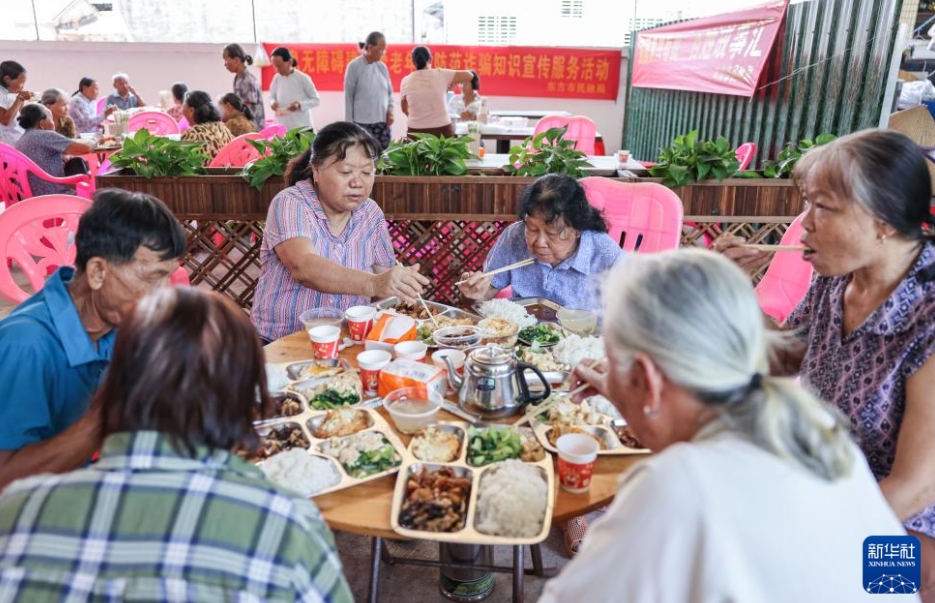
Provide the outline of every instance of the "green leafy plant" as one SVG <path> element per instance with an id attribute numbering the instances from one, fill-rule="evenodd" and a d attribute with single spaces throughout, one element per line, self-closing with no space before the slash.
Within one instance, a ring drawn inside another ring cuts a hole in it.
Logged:
<path id="1" fill-rule="evenodd" d="M 250 163 L 243 168 L 241 174 L 253 188 L 261 189 L 266 181 L 272 177 L 280 177 L 284 175 L 289 162 L 294 158 L 304 153 L 312 143 L 315 137 L 313 130 L 307 126 L 288 131 L 284 137 L 277 136 L 270 139 L 250 140 L 246 141 L 260 152 L 261 157 Z"/>
<path id="2" fill-rule="evenodd" d="M 509 163 L 503 167 L 508 172 L 515 175 L 536 177 L 548 174 L 564 174 L 577 178 L 584 175 L 584 168 L 589 167 L 585 153 L 575 149 L 575 142 L 564 139 L 567 127 L 561 127 L 550 129 L 525 139 L 521 145 L 510 147 Z"/>
<path id="3" fill-rule="evenodd" d="M 209 155 L 201 152 L 202 142 L 175 141 L 165 137 L 151 135 L 147 129 L 142 128 L 131 137 L 125 138 L 122 150 L 111 155 L 110 160 L 114 167 L 133 171 L 137 175 L 147 178 L 185 176 L 196 175 L 205 173 L 204 165 L 210 160 Z"/>
<path id="4" fill-rule="evenodd" d="M 722 136 L 713 141 L 698 141 L 698 129 L 687 134 L 676 137 L 671 146 L 661 149 L 657 164 L 648 170 L 653 177 L 663 177 L 663 185 L 673 188 L 684 186 L 694 182 L 712 178 L 722 181 L 735 173 L 739 166 L 735 151 L 726 138 Z"/>
<path id="5" fill-rule="evenodd" d="M 814 139 L 804 139 L 796 143 L 787 143 L 780 152 L 776 160 L 765 160 L 762 176 L 766 178 L 790 178 L 796 163 L 807 151 L 815 147 L 826 144 L 836 139 L 835 135 L 827 133 L 818 136 Z"/>
<path id="6" fill-rule="evenodd" d="M 391 175 L 421 176 L 426 175 L 444 176 L 448 175 L 455 176 L 467 173 L 466 160 L 478 157 L 471 153 L 468 146 L 473 140 L 467 136 L 460 136 L 449 138 L 422 133 L 413 135 L 414 140 L 393 141 L 378 161 L 377 168 L 380 173 Z"/>

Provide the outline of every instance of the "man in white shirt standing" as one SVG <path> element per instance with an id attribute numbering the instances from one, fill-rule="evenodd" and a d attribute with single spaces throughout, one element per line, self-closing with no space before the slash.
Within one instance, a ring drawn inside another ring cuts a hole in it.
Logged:
<path id="1" fill-rule="evenodd" d="M 320 104 L 320 98 L 312 80 L 308 75 L 295 69 L 297 62 L 287 48 L 279 47 L 272 52 L 271 61 L 277 72 L 271 83 L 270 90 L 271 108 L 275 111 L 277 122 L 285 126 L 289 130 L 301 127 L 313 127 L 310 110 Z"/>

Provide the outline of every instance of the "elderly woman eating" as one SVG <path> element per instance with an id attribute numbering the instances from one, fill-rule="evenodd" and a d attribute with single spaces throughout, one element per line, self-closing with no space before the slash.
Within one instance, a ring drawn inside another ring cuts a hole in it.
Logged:
<path id="1" fill-rule="evenodd" d="M 466 282 L 459 286 L 462 294 L 469 299 L 482 300 L 493 298 L 500 290 L 512 285 L 512 297 L 544 297 L 564 306 L 582 309 L 597 309 L 599 304 L 594 292 L 592 276 L 602 273 L 613 266 L 621 256 L 622 250 L 607 234 L 607 226 L 599 211 L 589 205 L 583 188 L 573 177 L 562 175 L 546 175 L 538 179 L 524 191 L 520 201 L 519 221 L 503 231 L 484 263 L 484 272 L 504 267 L 525 259 L 533 259 L 534 263 L 491 277 L 485 277 L 479 272 L 465 272 L 460 278 Z"/>
<path id="2" fill-rule="evenodd" d="M 604 334 L 608 365 L 601 373 L 579 366 L 575 372 L 614 403 L 643 444 L 657 453 L 624 473 L 612 508 L 596 524 L 578 556 L 546 588 L 540 601 L 625 601 L 633 603 L 682 603 L 690 601 L 858 601 L 865 595 L 860 559 L 864 539 L 870 535 L 904 535 L 904 530 L 882 496 L 865 461 L 847 434 L 846 421 L 790 379 L 769 375 L 769 337 L 748 277 L 726 258 L 706 250 L 688 249 L 650 254 L 632 254 L 606 279 Z"/>
<path id="3" fill-rule="evenodd" d="M 52 115 L 56 132 L 68 138 L 77 138 L 77 133 L 75 123 L 72 118 L 68 115 L 68 100 L 64 91 L 56 88 L 52 88 L 44 91 L 41 96 L 41 103 L 49 109 Z"/>
<path id="4" fill-rule="evenodd" d="M 808 203 L 803 219 L 805 255 L 818 274 L 807 294 L 782 327 L 798 335 L 785 348 L 778 368 L 791 374 L 797 372 L 814 392 L 840 409 L 850 420 L 850 426 L 890 506 L 908 530 L 922 542 L 922 596 L 925 601 L 935 600 L 935 483 L 931 468 L 935 462 L 935 406 L 930 402 L 935 385 L 935 247 L 932 243 L 933 218 L 929 215 L 930 180 L 922 152 L 908 137 L 894 131 L 868 130 L 838 139 L 803 156 L 793 174 Z M 740 247 L 742 239 L 732 236 L 718 241 L 718 248 L 742 266 L 749 267 L 763 263 L 763 254 Z"/>
<path id="5" fill-rule="evenodd" d="M 55 125 L 52 113 L 47 107 L 41 104 L 30 104 L 20 110 L 18 122 L 25 132 L 16 143 L 14 147 L 28 157 L 52 177 L 65 177 L 65 154 L 80 155 L 91 153 L 93 149 L 90 145 L 67 138 L 54 131 Z M 53 194 L 75 194 L 75 188 L 60 184 L 51 183 L 29 174 L 28 176 L 30 187 L 34 196 Z"/>
<path id="6" fill-rule="evenodd" d="M 290 186 L 275 197 L 270 205 L 261 252 L 262 267 L 251 317 L 261 337 L 270 342 L 300 329 L 299 314 L 308 308 L 331 307 L 342 310 L 354 305 L 366 304 L 374 297 L 400 296 L 407 301 L 413 301 L 430 282 L 418 272 L 418 266 L 402 267 L 396 265 L 393 247 L 383 212 L 369 196 L 374 183 L 376 158 L 381 150 L 375 139 L 358 125 L 348 122 L 335 122 L 319 130 L 310 149 L 291 162 L 286 174 Z"/>

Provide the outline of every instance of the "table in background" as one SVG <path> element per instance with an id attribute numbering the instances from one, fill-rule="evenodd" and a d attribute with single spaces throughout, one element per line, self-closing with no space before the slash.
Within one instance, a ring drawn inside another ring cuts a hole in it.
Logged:
<path id="1" fill-rule="evenodd" d="M 499 154 L 509 154 L 510 142 L 514 140 L 523 140 L 528 137 L 533 136 L 535 132 L 535 124 L 524 127 L 507 126 L 500 124 L 483 124 L 481 127 L 481 140 L 492 140 L 496 142 L 496 152 Z M 458 135 L 467 135 L 467 127 L 466 123 L 462 122 L 455 125 L 455 133 Z M 597 133 L 595 137 L 595 144 L 602 141 L 601 133 Z"/>
<path id="2" fill-rule="evenodd" d="M 569 117 L 573 115 L 571 112 L 559 110 L 533 110 L 494 110 L 489 112 L 489 115 L 497 117 L 523 117 L 537 120 L 547 116 L 560 116 Z"/>

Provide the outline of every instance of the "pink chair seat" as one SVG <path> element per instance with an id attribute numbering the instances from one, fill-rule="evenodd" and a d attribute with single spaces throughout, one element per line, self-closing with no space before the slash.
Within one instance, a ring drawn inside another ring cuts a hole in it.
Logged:
<path id="1" fill-rule="evenodd" d="M 766 272 L 756 287 L 755 292 L 763 312 L 772 317 L 780 323 L 784 322 L 806 294 L 811 284 L 813 272 L 811 264 L 803 259 L 801 252 L 781 251 L 775 254 Z M 780 245 L 799 245 L 804 228 L 801 226 L 802 214 L 792 222 L 782 237 Z"/>
<path id="2" fill-rule="evenodd" d="M 584 188 L 589 204 L 601 211 L 608 225 L 610 237 L 619 243 L 622 249 L 629 251 L 652 252 L 678 248 L 680 242 L 683 212 L 683 206 L 679 197 L 669 189 L 657 183 L 631 183 L 621 182 L 602 177 L 587 177 L 579 181 Z"/>
<path id="3" fill-rule="evenodd" d="M 736 157 L 740 164 L 737 171 L 745 170 L 749 167 L 756 152 L 756 144 L 752 142 L 748 142 L 739 146 L 736 150 Z"/>
<path id="4" fill-rule="evenodd" d="M 215 157 L 208 165 L 208 167 L 244 167 L 248 163 L 257 159 L 261 156 L 260 152 L 247 141 L 250 140 L 257 140 L 263 138 L 261 133 L 248 133 L 235 138 L 229 143 L 220 149 L 218 153 Z"/>
<path id="5" fill-rule="evenodd" d="M 24 199 L 34 197 L 28 176 L 32 175 L 47 182 L 75 187 L 77 195 L 86 198 L 90 196 L 90 186 L 91 176 L 82 174 L 74 176 L 60 177 L 52 177 L 25 155 L 13 147 L 0 142 L 0 202 L 8 208 L 12 205 Z"/>
<path id="6" fill-rule="evenodd" d="M 180 134 L 181 131 L 178 122 L 168 114 L 158 111 L 142 111 L 131 116 L 128 123 L 128 129 L 130 133 L 145 129 L 152 135 L 164 136 L 172 134 Z"/>
<path id="7" fill-rule="evenodd" d="M 284 137 L 287 131 L 286 127 L 281 124 L 274 124 L 264 127 L 259 133 L 261 138 L 265 139 L 269 139 L 277 136 Z"/>

